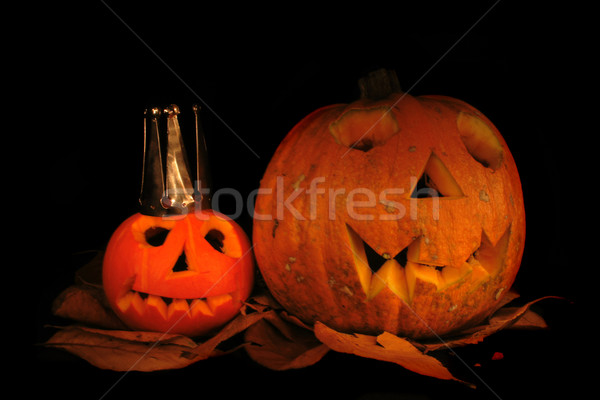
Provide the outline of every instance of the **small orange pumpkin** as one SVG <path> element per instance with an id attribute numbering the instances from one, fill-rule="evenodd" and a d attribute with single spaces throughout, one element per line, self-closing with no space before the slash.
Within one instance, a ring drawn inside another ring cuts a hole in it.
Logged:
<path id="1" fill-rule="evenodd" d="M 509 290 L 519 269 L 525 238 L 525 217 L 521 186 L 517 168 L 506 143 L 496 127 L 478 110 L 459 100 L 442 96 L 413 96 L 400 92 L 393 83 L 396 75 L 385 73 L 383 79 L 375 75 L 362 82 L 363 97 L 354 103 L 333 105 L 316 110 L 297 124 L 278 147 L 265 172 L 256 202 L 253 235 L 257 264 L 273 296 L 290 312 L 309 324 L 319 321 L 339 331 L 376 334 L 386 331 L 415 338 L 433 337 L 461 330 L 486 318 Z"/>
<path id="2" fill-rule="evenodd" d="M 103 265 L 103 285 L 109 303 L 120 318 L 133 329 L 185 334 L 189 336 L 203 335 L 226 323 L 238 313 L 242 302 L 248 298 L 252 289 L 254 265 L 250 249 L 250 243 L 242 229 L 228 217 L 211 210 L 207 210 L 197 214 L 189 214 L 185 216 L 160 217 L 135 214 L 123 222 L 113 234 L 106 249 Z"/>

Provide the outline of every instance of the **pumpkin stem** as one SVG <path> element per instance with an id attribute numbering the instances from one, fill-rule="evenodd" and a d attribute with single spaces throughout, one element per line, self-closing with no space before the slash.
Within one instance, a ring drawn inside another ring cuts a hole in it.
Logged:
<path id="1" fill-rule="evenodd" d="M 366 76 L 359 79 L 358 83 L 360 90 L 362 99 L 379 100 L 387 98 L 393 93 L 402 91 L 395 71 L 382 68 L 371 72 Z"/>

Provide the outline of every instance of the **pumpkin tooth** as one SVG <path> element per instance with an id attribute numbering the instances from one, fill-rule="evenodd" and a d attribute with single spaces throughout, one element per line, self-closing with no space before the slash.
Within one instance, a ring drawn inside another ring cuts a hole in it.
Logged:
<path id="1" fill-rule="evenodd" d="M 117 305 L 120 310 L 124 312 L 133 306 L 138 313 L 142 315 L 145 310 L 145 305 L 144 301 L 140 296 L 139 292 L 133 291 L 129 291 L 123 296 L 118 300 Z"/>
<path id="2" fill-rule="evenodd" d="M 430 283 L 436 286 L 436 289 L 440 289 L 443 285 L 443 280 L 442 273 L 437 267 L 408 261 L 405 269 L 407 286 L 409 295 L 408 296 L 411 301 L 414 296 L 414 292 L 417 278 L 422 281 Z"/>
<path id="3" fill-rule="evenodd" d="M 165 319 L 167 319 L 168 313 L 167 306 L 166 304 L 160 296 L 152 295 L 148 295 L 148 296 L 145 301 L 146 302 L 146 306 L 149 307 L 156 309 L 157 312 Z"/>
<path id="4" fill-rule="evenodd" d="M 206 300 L 200 299 L 194 299 L 189 307 L 192 317 L 194 317 L 199 314 L 207 315 L 211 316 L 214 315 L 212 311 L 209 307 Z"/>
<path id="5" fill-rule="evenodd" d="M 458 281 L 470 273 L 471 273 L 472 269 L 471 265 L 467 261 L 459 267 L 448 266 L 444 267 L 441 271 L 441 278 L 443 282 L 444 287 L 448 286 Z"/>
<path id="6" fill-rule="evenodd" d="M 182 313 L 188 313 L 190 309 L 189 302 L 184 299 L 172 299 L 171 303 L 168 306 L 168 318 L 171 318 L 174 314 L 179 312 Z"/>
<path id="7" fill-rule="evenodd" d="M 386 285 L 391 291 L 405 302 L 409 302 L 408 290 L 406 280 L 406 275 L 404 269 L 394 258 L 385 262 L 381 268 L 377 272 L 373 274 L 370 284 L 370 286 L 366 300 L 370 300 L 378 294 Z"/>
<path id="8" fill-rule="evenodd" d="M 214 313 L 216 309 L 220 307 L 223 304 L 232 300 L 232 296 L 229 294 L 225 294 L 221 295 L 213 296 L 207 298 L 206 302 L 207 302 L 208 306 L 211 310 Z"/>
<path id="9" fill-rule="evenodd" d="M 480 261 L 475 260 L 475 261 L 470 263 L 471 269 L 472 267 L 471 275 L 471 279 L 475 282 L 479 282 L 489 278 L 490 274 L 479 262 Z"/>
<path id="10" fill-rule="evenodd" d="M 136 293 L 132 291 L 128 291 L 122 296 L 118 299 L 117 303 L 117 307 L 122 311 L 126 311 L 131 305 L 132 301 L 132 297 L 136 295 Z"/>
<path id="11" fill-rule="evenodd" d="M 409 302 L 410 300 L 411 302 L 414 297 L 414 291 L 416 284 L 416 278 L 415 271 L 414 273 L 416 263 L 409 261 L 408 261 L 406 266 L 405 269 L 406 279 L 408 292 Z"/>
<path id="12" fill-rule="evenodd" d="M 349 247 L 352 253 L 357 274 L 358 274 L 359 280 L 363 289 L 364 293 L 369 294 L 372 279 L 372 271 L 368 263 L 363 241 L 359 235 L 346 223 L 347 232 L 349 239 Z"/>
<path id="13" fill-rule="evenodd" d="M 145 311 L 146 307 L 144 299 L 141 297 L 139 292 L 135 292 L 135 294 L 132 299 L 132 304 L 139 314 L 143 314 Z"/>

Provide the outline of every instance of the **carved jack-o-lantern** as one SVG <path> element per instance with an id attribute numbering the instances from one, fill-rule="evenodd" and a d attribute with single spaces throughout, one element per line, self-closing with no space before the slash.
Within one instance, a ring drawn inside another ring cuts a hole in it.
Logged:
<path id="1" fill-rule="evenodd" d="M 417 338 L 448 334 L 483 320 L 510 289 L 519 268 L 525 239 L 525 218 L 521 187 L 517 169 L 505 141 L 491 122 L 477 110 L 464 102 L 443 96 L 412 96 L 393 90 L 374 100 L 367 94 L 377 89 L 377 79 L 363 81 L 363 98 L 349 105 L 333 105 L 316 110 L 295 126 L 280 145 L 267 167 L 256 204 L 253 238 L 257 263 L 272 294 L 288 311 L 309 323 L 319 321 L 341 331 L 375 334 L 385 331 Z"/>
<path id="2" fill-rule="evenodd" d="M 197 214 L 169 217 L 160 217 L 136 214 L 124 221 L 114 233 L 108 245 L 104 260 L 104 289 L 112 307 L 124 322 L 134 329 L 181 333 L 193 336 L 205 333 L 226 323 L 238 313 L 242 302 L 248 297 L 252 288 L 253 262 L 249 254 L 250 244 L 244 232 L 236 223 L 223 215 L 209 210 Z"/>
<path id="3" fill-rule="evenodd" d="M 167 147 L 166 156 L 161 150 L 161 142 L 165 141 L 158 125 L 161 111 L 155 108 L 146 118 L 144 170 L 140 200 L 140 212 L 126 219 L 111 236 L 103 261 L 103 287 L 109 303 L 117 315 L 132 329 L 176 333 L 192 336 L 207 334 L 226 323 L 238 313 L 243 302 L 250 294 L 253 285 L 254 261 L 249 240 L 242 228 L 229 218 L 208 208 L 209 204 L 207 193 L 195 193 L 190 179 L 186 155 L 177 118 L 179 111 L 175 105 L 167 109 L 168 119 Z M 197 169 L 198 181 L 207 186 L 206 155 L 199 151 L 205 151 L 196 114 L 197 130 Z M 167 163 L 166 175 L 162 164 Z"/>

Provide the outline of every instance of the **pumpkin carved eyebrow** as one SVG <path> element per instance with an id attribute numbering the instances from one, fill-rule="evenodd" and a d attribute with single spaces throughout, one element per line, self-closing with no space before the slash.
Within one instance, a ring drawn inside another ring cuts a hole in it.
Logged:
<path id="1" fill-rule="evenodd" d="M 355 150 L 366 152 L 377 146 L 384 144 L 390 138 L 400 131 L 400 128 L 394 114 L 391 112 L 389 107 L 374 107 L 372 108 L 355 108 L 347 110 L 336 120 L 329 125 L 330 132 L 338 143 Z"/>
<path id="2" fill-rule="evenodd" d="M 504 150 L 500 141 L 488 124 L 478 117 L 464 112 L 460 112 L 457 117 L 457 125 L 461 139 L 470 155 L 477 161 L 485 167 L 490 168 L 495 171 L 502 165 L 504 154 Z"/>

